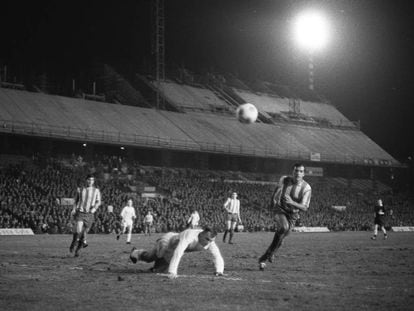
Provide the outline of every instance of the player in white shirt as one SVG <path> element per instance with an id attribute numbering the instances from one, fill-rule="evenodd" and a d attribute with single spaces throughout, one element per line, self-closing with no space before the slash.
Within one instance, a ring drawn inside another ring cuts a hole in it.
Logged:
<path id="1" fill-rule="evenodd" d="M 187 221 L 187 228 L 194 229 L 198 227 L 200 218 L 199 213 L 194 209 L 192 209 L 192 212 L 188 220 Z"/>
<path id="2" fill-rule="evenodd" d="M 144 218 L 144 232 L 145 236 L 147 233 L 150 237 L 153 224 L 154 218 L 151 212 L 152 211 L 148 211 Z"/>
<path id="3" fill-rule="evenodd" d="M 224 208 L 227 212 L 226 225 L 226 229 L 224 233 L 223 240 L 223 242 L 226 242 L 226 238 L 228 233 L 230 233 L 229 240 L 229 244 L 233 244 L 232 240 L 233 238 L 234 232 L 237 222 L 242 223 L 240 216 L 240 202 L 237 198 L 237 193 L 233 191 L 231 198 L 227 199 L 223 206 Z"/>
<path id="4" fill-rule="evenodd" d="M 130 259 L 134 264 L 138 261 L 143 261 L 148 263 L 155 262 L 153 267 L 151 270 L 154 272 L 163 273 L 167 271 L 169 278 L 176 278 L 179 264 L 182 257 L 185 252 L 192 252 L 208 250 L 212 254 L 214 262 L 216 276 L 222 276 L 224 271 L 224 262 L 219 249 L 215 242 L 216 232 L 208 228 L 203 229 L 187 229 L 179 233 L 170 232 L 165 234 L 157 240 L 152 250 L 145 250 L 133 248 L 130 255 Z"/>
<path id="5" fill-rule="evenodd" d="M 77 192 L 77 196 L 75 200 L 75 205 L 71 213 L 71 215 L 74 219 L 76 226 L 76 231 L 73 235 L 73 239 L 70 248 L 70 252 L 73 252 L 76 245 L 75 257 L 78 257 L 80 249 L 88 246 L 86 239 L 89 229 L 94 221 L 94 214 L 101 204 L 101 194 L 99 189 L 94 186 L 95 179 L 93 175 L 88 175 L 86 178 L 87 187 L 78 188 Z"/>
<path id="6" fill-rule="evenodd" d="M 120 235 L 125 234 L 126 230 L 128 230 L 127 238 L 127 242 L 125 243 L 129 244 L 131 243 L 131 239 L 133 226 L 134 221 L 136 218 L 135 208 L 133 207 L 133 203 L 132 199 L 128 199 L 127 204 L 122 210 L 120 215 L 122 219 L 121 228 L 121 230 L 117 236 L 117 240 L 119 240 L 120 236 Z"/>

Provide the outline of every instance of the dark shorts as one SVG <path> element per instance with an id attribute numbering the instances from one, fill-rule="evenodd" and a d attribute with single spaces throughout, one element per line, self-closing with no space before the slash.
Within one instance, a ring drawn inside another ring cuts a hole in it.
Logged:
<path id="1" fill-rule="evenodd" d="M 238 221 L 238 214 L 236 213 L 228 213 L 227 216 L 227 221 L 236 222 Z"/>
<path id="2" fill-rule="evenodd" d="M 94 216 L 95 215 L 91 213 L 81 212 L 78 211 L 75 217 L 75 221 L 78 222 L 82 221 L 83 222 L 85 227 L 90 227 L 93 223 L 95 219 Z"/>
<path id="3" fill-rule="evenodd" d="M 384 226 L 384 220 L 382 216 L 378 217 L 375 217 L 374 224 L 380 226 Z"/>
<path id="4" fill-rule="evenodd" d="M 297 221 L 300 217 L 298 213 L 288 213 L 282 209 L 278 207 L 276 207 L 275 214 L 277 215 L 281 215 L 285 216 L 289 224 L 290 230 L 291 230 L 294 228 Z"/>

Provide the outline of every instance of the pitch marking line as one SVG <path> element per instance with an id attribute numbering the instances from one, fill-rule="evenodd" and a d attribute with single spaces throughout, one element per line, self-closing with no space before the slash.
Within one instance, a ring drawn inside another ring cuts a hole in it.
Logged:
<path id="1" fill-rule="evenodd" d="M 176 276 L 178 277 L 176 278 L 188 278 L 205 279 L 209 279 L 214 278 L 227 280 L 234 281 L 245 281 L 244 279 L 237 277 L 216 276 L 198 275 L 185 275 L 181 274 Z M 157 273 L 156 275 L 168 277 L 169 275 L 170 274 L 161 273 Z"/>

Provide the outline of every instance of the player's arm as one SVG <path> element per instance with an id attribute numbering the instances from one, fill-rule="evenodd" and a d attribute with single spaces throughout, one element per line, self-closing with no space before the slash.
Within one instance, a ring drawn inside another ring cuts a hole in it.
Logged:
<path id="1" fill-rule="evenodd" d="M 180 240 L 174 252 L 170 262 L 168 271 L 169 277 L 170 278 L 175 278 L 177 275 L 178 267 L 181 259 L 185 251 L 189 245 L 189 240 L 185 235 L 181 237 L 180 236 Z"/>
<path id="2" fill-rule="evenodd" d="M 238 214 L 237 212 L 238 217 L 238 221 L 241 225 L 242 221 L 240 215 L 240 202 L 238 208 Z"/>
<path id="3" fill-rule="evenodd" d="M 95 203 L 91 211 L 93 213 L 95 213 L 97 209 L 98 209 L 102 202 L 101 201 L 101 194 L 99 189 L 97 189 L 96 198 Z"/>
<path id="4" fill-rule="evenodd" d="M 300 210 L 303 211 L 307 211 L 309 207 L 309 204 L 311 195 L 311 191 L 309 188 L 303 195 L 303 197 L 300 203 L 293 201 L 289 194 L 285 196 L 285 201 L 291 208 L 295 208 Z"/>
<path id="5" fill-rule="evenodd" d="M 228 197 L 226 201 L 223 205 L 223 208 L 227 210 L 225 211 L 228 211 L 228 206 L 230 203 L 231 199 L 229 198 Z"/>
<path id="6" fill-rule="evenodd" d="M 223 275 L 224 271 L 224 261 L 220 251 L 218 247 L 214 241 L 210 244 L 210 245 L 208 249 L 213 256 L 214 265 L 216 270 L 216 275 Z"/>

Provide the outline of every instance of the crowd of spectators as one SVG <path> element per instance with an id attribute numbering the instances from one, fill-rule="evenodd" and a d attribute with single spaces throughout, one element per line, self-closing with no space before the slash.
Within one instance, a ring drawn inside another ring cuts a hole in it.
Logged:
<path id="1" fill-rule="evenodd" d="M 91 233 L 112 233 L 120 228 L 119 213 L 129 197 L 133 199 L 137 217 L 133 231 L 140 234 L 144 229 L 143 220 L 147 211 L 151 210 L 155 217 L 154 230 L 158 232 L 179 231 L 184 229 L 192 207 L 198 211 L 201 217 L 200 224 L 212 226 L 220 231 L 224 230 L 226 215 L 222 205 L 232 192 L 237 192 L 241 203 L 241 218 L 246 231 L 269 231 L 273 229 L 272 212 L 269 208 L 269 201 L 275 185 L 270 182 L 249 182 L 245 180 L 227 180 L 217 172 L 164 168 L 141 167 L 136 163 L 126 163 L 122 158 L 113 156 L 102 156 L 86 163 L 81 157 L 73 156 L 67 159 L 39 158 L 23 163 L 6 165 L 0 169 L 0 228 L 31 228 L 36 233 L 71 233 L 72 227 L 71 210 L 77 187 L 82 186 L 86 175 L 93 172 L 97 178 L 96 184 L 101 190 L 103 204 L 96 213 L 95 222 L 91 228 Z M 310 210 L 306 213 L 302 213 L 298 225 L 327 227 L 331 230 L 371 230 L 374 216 L 373 207 L 375 200 L 380 196 L 388 209 L 387 226 L 414 225 L 414 213 L 410 199 L 402 195 L 380 194 L 369 191 L 357 190 L 322 179 L 313 178 L 310 182 L 313 190 Z M 153 186 L 156 190 L 151 196 L 141 197 L 143 188 L 139 185 Z M 345 211 L 340 212 L 332 209 L 332 206 L 346 206 Z"/>

